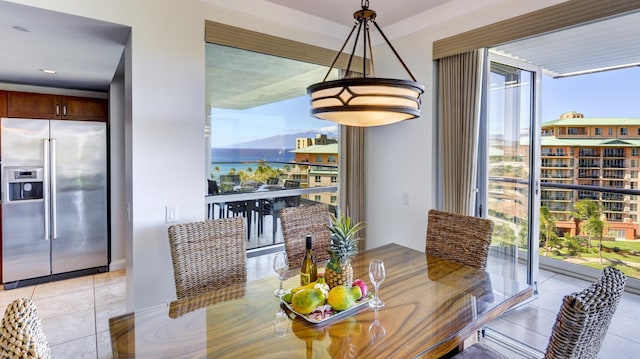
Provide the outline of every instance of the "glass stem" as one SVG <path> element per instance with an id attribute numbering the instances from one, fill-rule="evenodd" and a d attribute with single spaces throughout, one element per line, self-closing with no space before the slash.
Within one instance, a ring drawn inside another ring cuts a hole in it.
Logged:
<path id="1" fill-rule="evenodd" d="M 280 280 L 280 285 L 279 290 L 282 291 L 283 289 L 283 281 L 281 277 Z"/>
<path id="2" fill-rule="evenodd" d="M 378 292 L 378 287 L 379 287 L 378 283 L 376 283 L 374 284 L 375 292 L 375 299 L 377 303 L 379 301 Z"/>

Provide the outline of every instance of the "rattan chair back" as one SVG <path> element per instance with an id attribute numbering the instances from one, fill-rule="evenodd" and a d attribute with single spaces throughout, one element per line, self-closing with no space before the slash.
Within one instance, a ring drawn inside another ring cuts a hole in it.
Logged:
<path id="1" fill-rule="evenodd" d="M 50 349 L 45 336 L 36 306 L 30 298 L 26 297 L 16 299 L 7 306 L 0 327 L 0 358 L 10 358 L 49 359 L 51 356 Z"/>
<path id="2" fill-rule="evenodd" d="M 601 278 L 589 287 L 578 293 L 573 293 L 564 297 L 550 336 L 544 357 L 546 359 L 596 359 L 599 351 L 626 284 L 626 278 L 622 272 L 612 267 L 604 268 Z M 508 358 L 484 343 L 477 343 L 465 349 L 453 357 L 457 359 L 476 358 L 495 359 L 504 359 Z"/>
<path id="3" fill-rule="evenodd" d="M 491 242 L 491 237 L 493 230 L 493 222 L 487 219 L 445 212 L 432 209 L 428 213 L 428 217 L 426 241 L 426 253 L 430 255 L 434 255 L 482 270 L 486 268 L 489 247 Z"/>
<path id="4" fill-rule="evenodd" d="M 310 234 L 313 238 L 313 246 L 314 260 L 317 262 L 327 261 L 330 257 L 328 251 L 330 248 L 330 231 L 328 227 L 330 220 L 328 205 L 324 204 L 318 204 L 314 205 L 307 205 L 295 207 L 288 207 L 281 210 L 280 214 L 283 237 L 290 268 L 296 268 L 301 265 L 306 249 L 306 236 Z"/>
<path id="5" fill-rule="evenodd" d="M 202 294 L 214 289 L 219 289 L 236 284 L 247 283 L 246 238 L 246 231 L 243 217 L 233 217 L 221 219 L 173 225 L 168 230 L 173 267 L 177 298 L 179 299 Z"/>
<path id="6" fill-rule="evenodd" d="M 565 296 L 553 327 L 545 355 L 547 359 L 553 358 L 584 359 L 596 358 L 625 287 L 626 277 L 621 271 L 612 267 L 608 267 L 603 270 L 601 278 L 589 287 L 580 292 Z"/>

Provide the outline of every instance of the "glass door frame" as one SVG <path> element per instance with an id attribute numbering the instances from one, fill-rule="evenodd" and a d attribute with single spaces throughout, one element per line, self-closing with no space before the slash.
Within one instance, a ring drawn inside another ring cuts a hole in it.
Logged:
<path id="1" fill-rule="evenodd" d="M 489 137 L 489 100 L 490 82 L 489 78 L 492 62 L 498 63 L 530 72 L 532 76 L 532 83 L 531 100 L 532 106 L 530 115 L 529 156 L 529 179 L 527 196 L 528 200 L 528 219 L 527 250 L 525 259 L 518 256 L 517 260 L 524 259 L 526 263 L 526 282 L 534 287 L 534 297 L 538 291 L 539 254 L 538 256 L 539 238 L 540 177 L 540 167 L 541 105 L 540 101 L 542 77 L 542 71 L 540 67 L 510 58 L 485 50 L 487 54 L 485 63 L 483 87 L 481 120 L 480 124 L 478 182 L 478 197 L 476 203 L 476 213 L 481 216 L 485 216 L 488 211 L 488 179 L 489 165 L 488 161 Z"/>

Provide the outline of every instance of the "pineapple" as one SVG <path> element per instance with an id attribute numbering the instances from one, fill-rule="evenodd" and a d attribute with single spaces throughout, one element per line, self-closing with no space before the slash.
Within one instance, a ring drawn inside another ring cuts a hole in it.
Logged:
<path id="1" fill-rule="evenodd" d="M 331 234 L 331 243 L 330 250 L 331 258 L 328 263 L 325 273 L 325 279 L 327 284 L 331 287 L 342 285 L 351 286 L 353 279 L 353 269 L 351 265 L 351 259 L 357 252 L 357 241 L 363 238 L 356 237 L 357 232 L 364 228 L 367 225 L 363 222 L 353 224 L 349 217 L 342 215 L 338 217 L 331 215 L 331 222 L 329 226 Z"/>

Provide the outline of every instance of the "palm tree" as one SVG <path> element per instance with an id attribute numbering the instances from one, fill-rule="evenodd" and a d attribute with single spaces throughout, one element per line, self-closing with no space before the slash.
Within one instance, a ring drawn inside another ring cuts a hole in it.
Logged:
<path id="1" fill-rule="evenodd" d="M 601 212 L 598 203 L 595 202 L 589 199 L 584 199 L 575 203 L 574 208 L 572 215 L 576 218 L 580 220 L 580 227 L 583 231 L 589 235 L 585 229 L 583 229 L 584 220 L 585 221 L 591 218 L 600 218 Z M 591 250 L 591 243 L 590 238 L 587 242 L 587 247 Z"/>
<path id="2" fill-rule="evenodd" d="M 588 247 L 591 248 L 591 239 L 594 238 L 598 239 L 599 243 L 598 249 L 599 253 L 600 262 L 602 265 L 602 241 L 603 235 L 608 225 L 605 221 L 601 220 L 602 211 L 599 205 L 595 202 L 588 199 L 577 201 L 574 208 L 574 216 L 582 220 L 580 227 L 582 231 L 586 233 L 589 238 L 588 243 Z"/>
<path id="3" fill-rule="evenodd" d="M 594 236 L 599 242 L 598 248 L 599 254 L 600 264 L 604 263 L 603 262 L 602 257 L 602 242 L 603 234 L 607 226 L 606 222 L 599 219 L 599 217 L 591 217 L 581 224 L 581 229 L 586 233 L 587 233 L 591 240 Z"/>
<path id="4" fill-rule="evenodd" d="M 555 220 L 549 210 L 546 206 L 540 206 L 540 222 L 541 232 L 545 234 L 545 256 L 547 256 L 551 245 L 551 236 L 556 234 L 554 233 L 555 227 Z"/>

